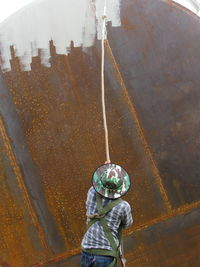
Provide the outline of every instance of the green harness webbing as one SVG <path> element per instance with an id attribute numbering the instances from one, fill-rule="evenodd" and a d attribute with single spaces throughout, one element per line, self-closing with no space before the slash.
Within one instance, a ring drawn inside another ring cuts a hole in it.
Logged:
<path id="1" fill-rule="evenodd" d="M 88 252 L 92 254 L 110 256 L 114 257 L 114 259 L 110 265 L 107 267 L 113 267 L 120 255 L 119 251 L 119 247 L 116 243 L 114 239 L 111 231 L 109 227 L 105 218 L 105 216 L 110 210 L 116 206 L 122 201 L 120 198 L 112 201 L 113 202 L 108 203 L 104 208 L 102 205 L 102 201 L 100 196 L 97 192 L 96 194 L 97 206 L 98 214 L 95 214 L 91 219 L 90 217 L 90 221 L 88 224 L 88 230 L 95 222 L 99 221 L 103 228 L 105 235 L 109 241 L 112 248 L 112 252 L 111 250 L 99 249 L 84 249 L 85 252 Z M 120 225 L 118 232 L 119 243 L 120 245 L 122 234 L 122 228 Z"/>

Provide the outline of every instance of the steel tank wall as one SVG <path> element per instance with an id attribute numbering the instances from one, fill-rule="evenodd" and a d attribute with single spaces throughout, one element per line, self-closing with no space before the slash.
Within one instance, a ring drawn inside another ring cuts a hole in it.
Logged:
<path id="1" fill-rule="evenodd" d="M 152 0 L 123 0 L 121 4 L 121 14 L 122 26 L 117 28 L 108 27 L 108 39 L 106 43 L 106 101 L 112 161 L 124 166 L 128 171 L 132 179 L 132 187 L 125 199 L 131 203 L 135 223 L 125 234 L 125 249 L 127 257 L 127 266 L 146 267 L 190 266 L 199 267 L 200 263 L 199 251 L 200 247 L 200 172 L 199 155 L 200 138 L 199 134 L 200 106 L 200 78 L 199 74 L 200 56 L 200 21 L 197 16 L 170 1 Z M 85 49 L 74 47 L 72 41 L 70 55 L 57 55 L 53 40 L 50 44 L 51 58 L 51 68 L 44 67 L 39 56 L 32 58 L 31 71 L 27 72 L 21 70 L 20 62 L 12 47 L 11 71 L 0 74 L 0 183 L 1 187 L 0 204 L 0 237 L 0 265 L 17 267 L 38 266 L 79 266 L 80 243 L 85 230 L 85 201 L 87 191 L 91 184 L 91 177 L 94 169 L 105 161 L 104 137 L 101 109 L 100 70 L 100 60 L 101 56 L 100 41 L 96 41 L 93 47 Z"/>

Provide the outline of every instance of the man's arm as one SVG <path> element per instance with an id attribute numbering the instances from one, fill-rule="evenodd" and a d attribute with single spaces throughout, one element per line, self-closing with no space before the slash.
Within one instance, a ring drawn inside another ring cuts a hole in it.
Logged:
<path id="1" fill-rule="evenodd" d="M 95 199 L 94 188 L 92 187 L 90 187 L 89 191 L 88 189 L 86 204 L 86 215 L 89 214 L 93 214 L 95 210 Z M 87 218 L 86 223 L 88 224 L 90 220 L 87 216 Z"/>
<path id="2" fill-rule="evenodd" d="M 124 202 L 127 204 L 124 207 L 123 211 L 122 222 L 123 228 L 127 228 L 131 226 L 133 222 L 132 214 L 131 209 L 131 207 L 129 203 L 128 202 Z"/>

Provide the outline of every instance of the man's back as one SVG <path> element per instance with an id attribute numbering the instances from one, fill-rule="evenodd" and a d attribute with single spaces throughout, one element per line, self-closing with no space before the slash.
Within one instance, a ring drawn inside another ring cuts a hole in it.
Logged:
<path id="1" fill-rule="evenodd" d="M 120 224 L 122 224 L 124 229 L 131 225 L 133 221 L 131 212 L 131 208 L 128 202 L 122 200 L 122 201 L 109 212 L 106 214 L 105 218 L 115 240 L 118 245 L 119 242 L 117 236 Z M 102 227 L 100 223 L 96 221 L 89 229 L 84 236 L 83 240 L 81 245 L 83 249 L 90 249 L 94 248 L 99 249 L 103 249 L 112 250 L 112 249 L 108 240 L 105 235 Z M 96 191 L 95 191 L 93 187 L 91 187 L 88 192 L 86 204 L 87 214 L 92 215 L 96 213 L 97 213 Z M 102 205 L 105 206 L 109 203 L 113 201 L 109 199 L 102 197 Z M 87 219 L 87 223 L 88 223 L 90 219 Z"/>

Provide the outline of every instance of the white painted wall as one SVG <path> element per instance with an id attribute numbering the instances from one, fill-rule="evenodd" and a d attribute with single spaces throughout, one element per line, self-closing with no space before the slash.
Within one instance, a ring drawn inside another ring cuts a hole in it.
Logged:
<path id="1" fill-rule="evenodd" d="M 75 47 L 88 47 L 92 46 L 96 37 L 101 38 L 101 34 L 102 18 L 104 6 L 104 0 L 37 0 L 23 8 L 0 24 L 0 48 L 2 56 L 1 68 L 5 71 L 10 69 L 10 60 L 11 58 L 9 46 L 14 45 L 16 51 L 16 55 L 19 56 L 22 64 L 22 69 L 28 71 L 30 70 L 30 64 L 32 60 L 32 56 L 36 56 L 38 53 L 38 48 L 42 48 L 42 64 L 48 67 L 50 66 L 49 60 L 50 56 L 49 47 L 49 40 L 53 40 L 58 54 L 67 54 L 72 39 Z M 112 22 L 112 26 L 120 26 L 120 0 L 107 0 L 107 20 Z"/>
<path id="2" fill-rule="evenodd" d="M 30 65 L 33 56 L 37 56 L 38 52 L 38 48 L 42 49 L 42 57 L 41 55 L 42 64 L 48 67 L 50 66 L 49 60 L 50 56 L 49 47 L 49 42 L 52 38 L 56 47 L 58 54 L 68 54 L 71 40 L 73 40 L 75 47 L 89 47 L 93 45 L 95 38 L 101 39 L 101 31 L 104 0 L 5 0 L 0 0 L 1 5 L 0 14 L 0 21 L 17 10 L 19 7 L 24 7 L 0 23 L 0 46 L 1 54 L 0 65 L 3 70 L 6 71 L 10 70 L 10 61 L 11 57 L 10 52 L 10 46 L 14 45 L 16 51 L 16 55 L 20 58 L 22 69 L 28 71 L 30 70 Z M 112 21 L 112 26 L 120 26 L 120 0 L 107 0 L 107 13 L 108 21 Z M 173 1 L 183 5 L 199 15 L 200 13 L 200 0 L 175 0 Z"/>

